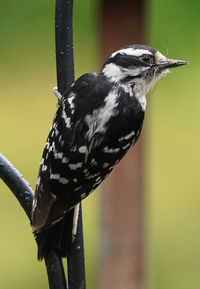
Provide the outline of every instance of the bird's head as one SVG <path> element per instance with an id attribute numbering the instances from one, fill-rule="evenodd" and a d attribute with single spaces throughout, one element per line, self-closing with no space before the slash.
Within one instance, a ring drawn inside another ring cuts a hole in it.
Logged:
<path id="1" fill-rule="evenodd" d="M 145 45 L 131 45 L 123 48 L 113 53 L 112 54 L 105 63 L 102 69 L 102 73 L 111 81 L 115 83 L 122 84 L 125 86 L 131 85 L 141 92 L 141 95 L 147 94 L 156 81 L 166 74 L 169 70 L 169 68 L 172 68 L 187 64 L 187 62 L 173 59 L 168 59 L 157 50 Z"/>

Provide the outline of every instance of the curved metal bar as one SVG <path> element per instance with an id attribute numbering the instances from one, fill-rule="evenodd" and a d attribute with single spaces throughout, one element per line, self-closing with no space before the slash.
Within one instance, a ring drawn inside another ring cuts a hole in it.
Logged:
<path id="1" fill-rule="evenodd" d="M 29 184 L 17 170 L 1 153 L 0 155 L 0 178 L 3 180 L 13 193 L 26 213 L 29 219 L 31 218 L 31 212 L 32 204 L 34 193 L 32 189 Z"/>
<path id="2" fill-rule="evenodd" d="M 31 215 L 32 204 L 34 193 L 32 189 L 29 184 L 12 164 L 0 153 L 0 178 L 3 180 L 13 193 L 17 199 L 27 215 L 30 221 Z M 45 262 L 49 281 L 49 289 L 66 289 L 66 281 L 62 261 L 60 257 L 52 250 L 45 258 Z"/>

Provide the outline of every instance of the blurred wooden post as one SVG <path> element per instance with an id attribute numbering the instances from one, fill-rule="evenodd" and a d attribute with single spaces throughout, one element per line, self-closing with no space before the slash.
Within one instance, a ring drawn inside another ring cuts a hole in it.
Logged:
<path id="1" fill-rule="evenodd" d="M 143 258 L 144 244 L 143 235 L 144 237 L 143 214 L 143 177 L 144 179 L 142 148 L 141 136 L 140 141 L 131 149 L 126 156 L 115 169 L 103 185 L 103 224 L 102 241 L 101 264 L 100 289 L 140 289 L 144 288 L 144 262 Z M 138 0 L 117 0 L 103 0 L 102 23 L 102 44 L 103 60 L 105 60 L 112 52 L 125 45 L 144 42 L 144 1 Z"/>

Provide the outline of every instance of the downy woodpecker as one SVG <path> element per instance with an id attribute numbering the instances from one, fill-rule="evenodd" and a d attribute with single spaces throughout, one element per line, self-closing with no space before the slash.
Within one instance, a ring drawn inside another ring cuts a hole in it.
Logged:
<path id="1" fill-rule="evenodd" d="M 42 259 L 49 249 L 54 248 L 60 255 L 65 256 L 66 252 L 62 238 L 63 221 L 74 207 L 96 189 L 99 185 L 110 173 L 115 166 L 135 143 L 140 135 L 146 108 L 146 96 L 157 80 L 164 76 L 170 68 L 178 67 L 188 62 L 168 59 L 157 50 L 143 45 L 129 45 L 115 52 L 110 56 L 99 73 L 86 73 L 76 80 L 61 98 L 44 150 L 42 157 L 32 210 L 32 228 L 38 244 L 38 258 Z"/>

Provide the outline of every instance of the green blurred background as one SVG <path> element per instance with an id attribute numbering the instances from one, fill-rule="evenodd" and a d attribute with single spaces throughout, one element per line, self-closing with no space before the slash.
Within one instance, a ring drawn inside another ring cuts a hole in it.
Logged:
<path id="1" fill-rule="evenodd" d="M 199 78 L 200 56 L 200 19 L 199 14 L 200 2 L 182 0 L 170 1 L 152 0 L 146 5 L 147 25 L 147 42 L 172 58 L 190 60 L 190 65 L 176 70 L 159 83 L 148 98 L 148 108 L 143 133 L 145 137 L 146 211 L 146 277 L 149 289 L 197 289 L 200 285 L 200 228 L 199 224 L 200 214 L 199 174 L 200 144 L 199 128 L 200 120 Z M 36 181 L 41 155 L 56 107 L 56 100 L 51 91 L 56 82 L 54 46 L 54 1 L 20 0 L 0 3 L 0 64 L 1 94 L 0 127 L 1 135 L 0 150 L 19 170 L 34 188 Z M 0 246 L 0 288 L 5 289 L 48 288 L 44 263 L 36 261 L 36 248 L 26 216 L 6 186 L 1 181 L 0 186 L 1 201 L 0 206 L 0 223 L 1 227 Z M 100 0 L 77 0 L 75 4 L 74 30 L 75 36 L 75 61 L 76 77 L 87 71 L 96 71 L 101 64 L 99 44 Z M 84 201 L 84 224 L 88 289 L 96 288 L 98 267 L 100 214 L 100 196 L 98 192 Z"/>

